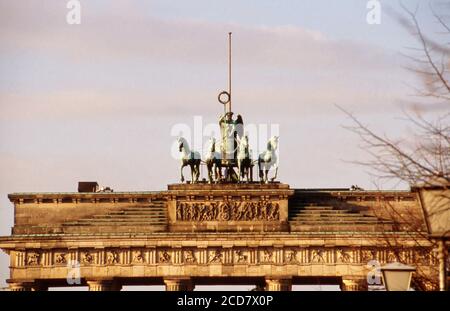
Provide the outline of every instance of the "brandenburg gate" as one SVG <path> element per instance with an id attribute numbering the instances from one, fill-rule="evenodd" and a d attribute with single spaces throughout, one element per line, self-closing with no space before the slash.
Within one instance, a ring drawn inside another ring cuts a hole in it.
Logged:
<path id="1" fill-rule="evenodd" d="M 119 192 L 106 189 L 101 190 L 96 183 L 80 182 L 77 192 L 51 193 L 13 193 L 8 196 L 14 207 L 14 225 L 10 236 L 0 237 L 0 248 L 10 256 L 10 276 L 7 281 L 11 290 L 46 290 L 50 287 L 86 286 L 95 291 L 117 290 L 130 285 L 164 285 L 169 291 L 192 290 L 199 285 L 253 285 L 255 289 L 272 291 L 291 290 L 293 285 L 304 284 L 339 285 L 343 291 L 367 290 L 372 285 L 380 284 L 379 265 L 397 261 L 417 267 L 413 282 L 429 290 L 438 276 L 432 245 L 421 232 L 420 227 L 425 225 L 417 193 L 409 191 L 366 191 L 357 187 L 332 189 L 295 189 L 276 180 L 278 161 L 276 154 L 278 137 L 270 138 L 265 151 L 254 160 L 250 156 L 247 136 L 242 132 L 243 121 L 241 115 L 234 119 L 231 110 L 231 78 L 229 90 L 220 94 L 219 99 L 226 109 L 220 120 L 221 147 L 216 153 L 215 141 L 211 141 L 211 152 L 206 159 L 201 159 L 197 152 L 190 150 L 186 139 L 178 138 L 179 150 L 182 154 L 181 183 L 171 184 L 163 191 L 135 192 Z M 385 206 L 395 207 L 395 212 L 407 216 L 403 222 L 391 218 Z M 199 167 L 203 163 L 208 167 L 208 179 L 201 180 Z M 419 219 L 419 230 L 411 230 L 407 218 Z M 191 179 L 184 183 L 183 167 L 191 168 Z M 260 181 L 253 181 L 253 172 L 256 168 Z"/>
<path id="2" fill-rule="evenodd" d="M 249 284 L 269 290 L 289 290 L 293 284 L 339 284 L 343 290 L 367 290 L 368 278 L 373 268 L 367 264 L 376 259 L 380 264 L 399 260 L 417 266 L 432 277 L 434 263 L 429 242 L 416 234 L 405 232 L 401 228 L 377 215 L 377 208 L 387 202 L 394 204 L 401 210 L 420 212 L 416 194 L 409 192 L 354 191 L 347 189 L 292 189 L 283 183 L 249 184 L 172 184 L 163 192 L 90 192 L 68 193 L 16 193 L 8 195 L 15 208 L 13 235 L 0 238 L 0 246 L 10 257 L 10 278 L 8 282 L 11 290 L 44 290 L 49 287 L 68 286 L 67 279 L 73 269 L 68 263 L 72 261 L 78 263 L 80 280 L 79 285 L 89 286 L 89 290 L 118 290 L 124 285 L 165 285 L 167 290 L 192 290 L 196 285 Z"/>

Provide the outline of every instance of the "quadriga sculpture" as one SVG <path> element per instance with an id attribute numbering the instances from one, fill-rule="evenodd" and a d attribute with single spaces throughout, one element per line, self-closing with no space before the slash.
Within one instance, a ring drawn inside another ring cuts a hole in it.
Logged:
<path id="1" fill-rule="evenodd" d="M 182 154 L 180 171 L 181 175 L 181 182 L 184 182 L 183 169 L 184 167 L 189 165 L 191 169 L 191 183 L 197 183 L 200 176 L 200 171 L 201 157 L 200 153 L 195 151 L 191 151 L 187 142 L 183 137 L 179 137 L 178 140 L 179 150 Z"/>
<path id="2" fill-rule="evenodd" d="M 214 137 L 211 137 L 209 141 L 209 145 L 208 147 L 206 156 L 204 161 L 207 167 L 209 183 L 218 182 L 222 179 L 221 162 L 221 157 L 220 153 L 216 151 L 216 141 Z"/>
<path id="3" fill-rule="evenodd" d="M 241 182 L 246 178 L 246 182 L 252 181 L 252 169 L 253 163 L 250 154 L 249 144 L 247 134 L 240 139 L 238 138 L 237 166 L 238 168 L 238 181 Z"/>
<path id="4" fill-rule="evenodd" d="M 273 167 L 275 167 L 275 172 L 274 176 L 269 180 L 273 182 L 277 178 L 278 166 L 278 159 L 276 153 L 278 146 L 278 142 L 279 136 L 274 136 L 267 142 L 267 150 L 261 153 L 258 158 L 258 165 L 260 181 L 265 183 L 269 183 L 268 174 L 269 170 Z"/>

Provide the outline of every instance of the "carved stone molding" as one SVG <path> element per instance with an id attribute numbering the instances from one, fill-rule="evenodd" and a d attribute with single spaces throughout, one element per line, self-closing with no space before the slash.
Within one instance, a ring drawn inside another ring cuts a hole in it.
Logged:
<path id="1" fill-rule="evenodd" d="M 159 252 L 158 261 L 160 263 L 171 263 L 172 256 L 171 255 L 169 250 L 162 250 Z"/>
<path id="2" fill-rule="evenodd" d="M 214 249 L 209 252 L 209 263 L 215 263 L 215 264 L 219 263 L 223 263 L 223 257 L 224 257 L 223 253 L 221 249 Z"/>
<path id="3" fill-rule="evenodd" d="M 234 263 L 236 263 L 247 264 L 249 261 L 249 256 L 247 251 L 245 250 L 236 250 L 235 252 L 234 259 Z"/>
<path id="4" fill-rule="evenodd" d="M 66 265 L 67 263 L 67 258 L 68 254 L 63 252 L 55 252 L 54 255 L 54 261 L 55 265 Z"/>
<path id="5" fill-rule="evenodd" d="M 297 250 L 293 249 L 287 249 L 286 251 L 285 249 L 285 254 L 284 261 L 289 264 L 294 264 L 298 263 L 297 252 Z"/>
<path id="6" fill-rule="evenodd" d="M 114 250 L 111 250 L 106 252 L 106 263 L 110 265 L 117 264 L 119 263 L 119 254 L 118 252 Z"/>
<path id="7" fill-rule="evenodd" d="M 276 221 L 280 219 L 279 203 L 271 201 L 208 201 L 204 202 L 188 201 L 177 202 L 176 207 L 176 221 L 195 221 L 199 222 L 208 221 L 253 221 L 257 220 L 270 221 Z"/>
<path id="8" fill-rule="evenodd" d="M 37 251 L 31 251 L 27 253 L 26 260 L 26 265 L 29 266 L 37 266 L 41 264 L 41 256 L 42 256 L 41 252 Z"/>
<path id="9" fill-rule="evenodd" d="M 336 249 L 336 262 L 341 263 L 350 263 L 354 261 L 353 251 L 345 248 L 340 248 Z"/>
<path id="10" fill-rule="evenodd" d="M 144 264 L 146 262 L 145 257 L 143 250 L 138 249 L 140 250 L 134 250 L 133 252 L 132 263 L 137 264 Z"/>
<path id="11" fill-rule="evenodd" d="M 13 256 L 11 263 L 13 267 L 32 267 L 63 266 L 74 261 L 82 266 L 117 265 L 147 265 L 170 264 L 206 265 L 215 264 L 239 264 L 254 265 L 263 264 L 286 265 L 311 265 L 334 264 L 366 265 L 373 260 L 377 260 L 380 264 L 394 261 L 400 258 L 404 263 L 425 266 L 434 264 L 436 260 L 431 255 L 431 249 L 421 248 L 406 248 L 394 251 L 386 248 L 344 247 L 322 247 L 262 246 L 244 247 L 240 246 L 220 247 L 180 247 L 174 248 L 167 247 L 90 249 L 70 250 L 57 249 L 53 250 L 38 250 L 16 251 L 12 252 Z"/>
<path id="12" fill-rule="evenodd" d="M 195 253 L 194 250 L 189 249 L 184 251 L 184 262 L 188 264 L 193 264 L 197 263 L 197 258 Z"/>

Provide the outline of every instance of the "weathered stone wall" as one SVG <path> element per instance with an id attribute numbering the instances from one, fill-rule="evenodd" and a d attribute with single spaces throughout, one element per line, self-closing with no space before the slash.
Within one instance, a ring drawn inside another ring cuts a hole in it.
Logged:
<path id="1" fill-rule="evenodd" d="M 161 194 L 157 193 L 86 193 L 46 194 L 40 193 L 38 194 L 13 194 L 9 195 L 10 200 L 14 203 L 14 223 L 13 234 L 52 233 L 63 233 L 61 225 L 70 222 L 97 215 L 106 214 L 113 211 L 119 211 L 127 208 L 147 206 L 156 200 L 162 199 Z"/>
<path id="2" fill-rule="evenodd" d="M 408 191 L 357 191 L 305 190 L 297 189 L 291 200 L 290 205 L 294 205 L 294 202 L 299 202 L 304 204 L 329 205 L 339 209 L 348 210 L 361 213 L 362 215 L 373 216 L 377 217 L 381 219 L 389 220 L 393 219 L 397 222 L 409 223 L 413 221 L 420 223 L 425 224 L 422 210 L 420 206 L 419 199 L 416 193 Z M 425 227 L 421 228 L 425 231 Z"/>
<path id="3" fill-rule="evenodd" d="M 169 190 L 159 192 L 105 193 L 13 194 L 9 196 L 15 207 L 15 223 L 12 237 L 0 237 L 0 247 L 10 255 L 10 286 L 12 290 L 35 289 L 67 285 L 66 279 L 74 264 L 79 268 L 82 283 L 94 290 L 119 289 L 122 284 L 166 284 L 167 289 L 192 289 L 196 282 L 221 283 L 231 278 L 236 282 L 264 282 L 270 290 L 288 289 L 305 278 L 341 281 L 342 289 L 359 290 L 367 288 L 367 276 L 374 268 L 373 263 L 381 264 L 398 261 L 416 266 L 422 275 L 436 280 L 436 262 L 431 243 L 416 232 L 407 232 L 400 226 L 393 226 L 377 219 L 390 218 L 391 213 L 383 214 L 387 204 L 401 214 L 422 216 L 415 192 L 389 192 L 333 190 L 293 190 L 287 185 L 277 183 L 267 185 L 255 184 L 207 185 L 169 185 Z M 335 224 L 349 219 L 364 222 L 351 227 Z M 297 227 L 308 230 L 293 230 L 294 224 L 288 222 L 297 218 Z M 308 211 L 296 216 L 291 213 L 294 209 Z M 314 222 L 307 227 L 301 222 L 305 220 Z"/>
<path id="4" fill-rule="evenodd" d="M 58 241 L 48 238 L 32 241 L 28 239 L 18 240 L 8 246 L 3 244 L 4 248 L 11 249 L 11 279 L 16 281 L 25 280 L 65 280 L 72 267 L 68 264 L 72 259 L 80 266 L 80 277 L 84 280 L 99 278 L 119 278 L 206 277 L 217 277 L 220 285 L 220 278 L 233 277 L 269 277 L 273 278 L 318 277 L 335 277 L 367 279 L 367 274 L 375 268 L 370 263 L 375 260 L 382 264 L 396 260 L 396 256 L 385 243 L 377 243 L 362 235 L 320 236 L 285 234 L 202 234 L 169 234 L 143 238 L 135 237 L 131 239 L 126 237 L 104 238 L 99 237 L 93 240 L 63 238 Z M 400 253 L 404 263 L 420 265 L 422 270 L 432 273 L 430 266 L 435 264 L 435 259 L 430 254 L 430 244 L 422 239 L 422 246 L 405 237 L 402 241 L 403 247 Z"/>
<path id="5" fill-rule="evenodd" d="M 169 219 L 170 231 L 175 232 L 230 231 L 288 231 L 288 198 L 293 194 L 293 190 L 289 189 L 289 185 L 277 183 L 268 185 L 256 183 L 249 184 L 237 184 L 169 185 L 167 202 Z"/>

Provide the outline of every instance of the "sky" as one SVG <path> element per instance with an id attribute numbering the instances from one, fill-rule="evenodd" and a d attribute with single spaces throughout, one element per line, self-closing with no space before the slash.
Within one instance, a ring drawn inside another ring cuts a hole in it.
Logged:
<path id="1" fill-rule="evenodd" d="M 227 87 L 227 32 L 233 32 L 233 110 L 243 116 L 245 124 L 277 124 L 280 138 L 280 161 L 279 180 L 297 188 L 348 187 L 356 184 L 367 189 L 374 189 L 374 181 L 367 169 L 351 162 L 365 158 L 359 138 L 343 127 L 352 124 L 338 106 L 350 111 L 369 126 L 393 137 L 405 135 L 410 129 L 401 119 L 402 113 L 414 98 L 412 88 L 420 82 L 407 68 L 409 60 L 402 55 L 417 44 L 415 39 L 400 25 L 392 12 L 403 12 L 398 1 L 381 1 L 381 24 L 369 25 L 366 19 L 368 12 L 366 0 L 247 1 L 229 0 L 158 1 L 106 0 L 81 1 L 81 24 L 68 25 L 66 0 L 0 0 L 0 235 L 9 235 L 13 222 L 13 207 L 7 199 L 7 193 L 75 191 L 79 180 L 92 180 L 118 191 L 165 190 L 167 184 L 179 182 L 179 161 L 171 156 L 174 139 L 172 128 L 181 123 L 193 128 L 194 116 L 201 116 L 203 124 L 216 124 L 223 108 L 217 101 L 217 94 Z M 445 1 L 404 0 L 403 4 L 413 10 L 419 3 L 418 18 L 425 31 L 435 37 L 441 30 L 429 12 L 429 3 L 440 11 Z M 0 288 L 8 276 L 7 257 L 3 252 L 0 256 Z M 262 151 L 263 142 L 254 147 L 256 153 Z"/>

